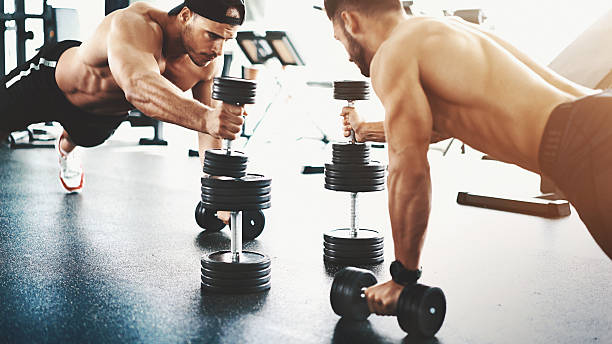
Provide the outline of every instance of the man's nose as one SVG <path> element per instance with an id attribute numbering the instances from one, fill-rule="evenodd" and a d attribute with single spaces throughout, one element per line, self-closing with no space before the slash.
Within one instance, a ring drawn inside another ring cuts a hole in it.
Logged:
<path id="1" fill-rule="evenodd" d="M 212 49 L 213 53 L 216 57 L 221 56 L 223 53 L 224 40 L 219 42 L 214 44 Z"/>

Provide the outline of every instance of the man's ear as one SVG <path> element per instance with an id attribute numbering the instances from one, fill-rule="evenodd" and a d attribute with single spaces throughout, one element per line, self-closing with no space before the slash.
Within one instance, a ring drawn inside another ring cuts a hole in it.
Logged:
<path id="1" fill-rule="evenodd" d="M 355 36 L 361 32 L 361 27 L 360 18 L 356 11 L 348 11 L 346 10 L 341 12 L 341 17 L 343 21 L 345 29 L 349 33 L 353 36 Z"/>
<path id="2" fill-rule="evenodd" d="M 181 23 L 186 24 L 190 20 L 193 15 L 193 13 L 190 9 L 185 6 L 179 13 L 178 15 Z"/>

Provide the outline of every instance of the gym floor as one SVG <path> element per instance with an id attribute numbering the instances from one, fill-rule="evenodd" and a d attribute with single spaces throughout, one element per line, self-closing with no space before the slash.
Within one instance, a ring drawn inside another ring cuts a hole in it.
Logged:
<path id="1" fill-rule="evenodd" d="M 458 191 L 536 195 L 538 188 L 538 176 L 499 162 L 480 161 L 476 155 L 462 155 L 453 150 L 445 158 L 437 151 L 430 152 L 434 199 L 429 232 L 422 261 L 424 272 L 422 283 L 443 288 L 449 305 L 445 323 L 434 339 L 419 341 L 405 336 L 393 317 L 372 316 L 365 322 L 340 321 L 329 306 L 329 291 L 335 269 L 322 264 L 322 233 L 349 225 L 349 195 L 323 189 L 323 175 L 300 175 L 300 167 L 307 159 L 322 162 L 332 154 L 328 151 L 308 148 L 309 143 L 257 143 L 249 147 L 250 170 L 273 177 L 273 207 L 266 211 L 267 226 L 259 239 L 244 244 L 245 249 L 260 251 L 272 258 L 272 287 L 267 293 L 237 296 L 210 295 L 200 293 L 200 257 L 207 252 L 229 249 L 229 229 L 205 237 L 194 221 L 194 209 L 199 197 L 199 160 L 187 157 L 186 151 L 170 137 L 171 147 L 138 147 L 136 137 L 124 141 L 119 134 L 104 145 L 84 152 L 85 188 L 82 194 L 66 195 L 59 186 L 56 156 L 48 149 L 0 150 L 0 342 L 19 343 L 45 342 L 156 343 L 494 343 L 612 343 L 612 263 L 596 245 L 575 213 L 565 219 L 553 220 L 456 205 L 455 198 Z M 386 261 L 373 269 L 380 282 L 389 279 L 388 267 L 394 257 L 386 202 L 387 192 L 360 195 L 360 222 L 363 227 L 384 231 Z M 182 131 L 174 135 L 195 144 L 193 135 L 185 138 Z M 384 160 L 384 150 L 374 153 Z"/>

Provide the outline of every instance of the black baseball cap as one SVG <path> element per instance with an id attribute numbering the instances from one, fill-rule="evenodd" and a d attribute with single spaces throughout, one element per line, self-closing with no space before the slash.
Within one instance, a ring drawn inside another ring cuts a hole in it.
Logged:
<path id="1" fill-rule="evenodd" d="M 201 16 L 216 22 L 234 25 L 242 25 L 245 17 L 245 8 L 243 0 L 185 0 L 184 2 L 170 11 L 168 15 L 177 15 L 184 7 L 188 7 L 192 11 Z M 239 11 L 239 17 L 231 16 L 232 9 Z"/>

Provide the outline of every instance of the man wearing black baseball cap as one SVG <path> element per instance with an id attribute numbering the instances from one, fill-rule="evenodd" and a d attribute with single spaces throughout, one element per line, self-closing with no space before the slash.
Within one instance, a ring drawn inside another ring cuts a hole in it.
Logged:
<path id="1" fill-rule="evenodd" d="M 90 147 L 96 146 L 107 140 L 126 117 L 129 110 L 136 109 L 153 118 L 172 123 L 197 131 L 199 135 L 201 154 L 205 149 L 221 147 L 221 139 L 235 139 L 242 126 L 244 111 L 242 107 L 219 103 L 211 99 L 213 79 L 220 74 L 223 64 L 223 47 L 225 42 L 234 38 L 245 17 L 245 7 L 242 0 L 188 0 L 167 13 L 140 1 L 110 14 L 101 22 L 88 42 L 64 41 L 42 47 L 35 57 L 0 80 L 0 139 L 13 131 L 23 129 L 32 123 L 54 121 L 63 125 L 64 131 L 56 143 L 60 169 L 60 182 L 67 192 L 79 192 L 83 186 L 83 171 L 74 151 L 77 146 Z M 184 96 L 186 90 L 192 90 L 193 97 Z"/>

